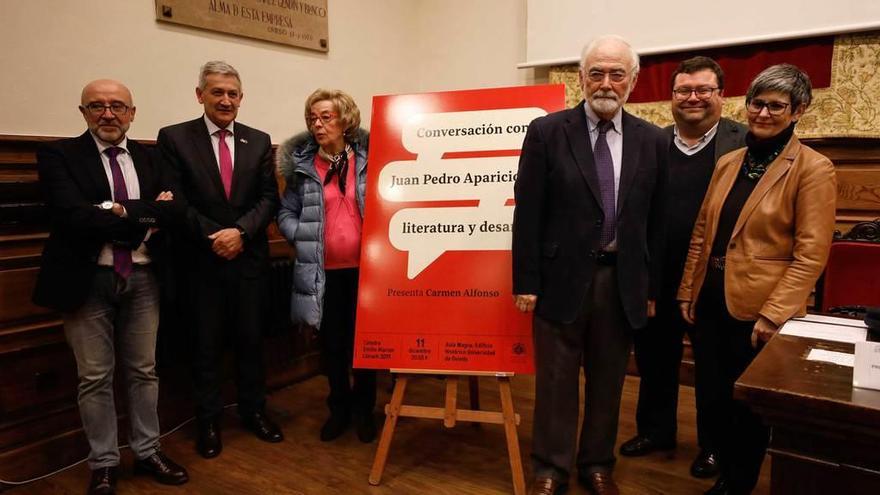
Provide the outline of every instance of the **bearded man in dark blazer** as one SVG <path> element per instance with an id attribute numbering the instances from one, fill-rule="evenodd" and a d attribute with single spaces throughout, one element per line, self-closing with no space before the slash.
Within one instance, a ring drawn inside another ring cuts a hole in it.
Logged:
<path id="1" fill-rule="evenodd" d="M 77 138 L 65 139 L 43 145 L 37 151 L 39 178 L 51 218 L 50 234 L 43 251 L 40 271 L 33 296 L 34 304 L 61 311 L 65 336 L 76 358 L 79 382 L 78 403 L 85 435 L 90 445 L 88 462 L 92 472 L 87 494 L 114 494 L 120 461 L 113 379 L 117 363 L 124 371 L 130 430 L 129 443 L 135 458 L 135 471 L 153 475 L 162 484 L 183 484 L 189 479 L 186 470 L 169 459 L 159 448 L 159 423 L 157 415 L 158 383 L 155 367 L 156 340 L 159 323 L 159 284 L 155 267 L 160 261 L 164 231 L 178 211 L 160 168 L 148 149 L 125 136 L 136 113 L 130 90 L 118 81 L 104 79 L 91 82 L 82 89 L 80 110 L 89 129 Z"/>
<path id="2" fill-rule="evenodd" d="M 722 117 L 724 74 L 718 63 L 708 57 L 698 56 L 682 61 L 673 73 L 671 80 L 671 110 L 675 124 L 664 129 L 668 142 L 670 183 L 667 192 L 665 245 L 660 290 L 657 302 L 657 315 L 646 328 L 635 335 L 635 355 L 641 379 L 636 417 L 638 434 L 621 445 L 620 454 L 628 456 L 641 456 L 660 450 L 672 450 L 676 445 L 679 374 L 683 352 L 683 337 L 686 332 L 693 339 L 694 327 L 682 319 L 676 298 L 695 221 L 719 157 L 730 151 L 744 146 L 747 129 L 744 125 Z M 695 389 L 699 453 L 692 463 L 690 471 L 693 476 L 703 478 L 715 476 L 718 472 L 717 452 L 721 438 L 711 428 L 710 388 L 697 385 Z"/>
<path id="3" fill-rule="evenodd" d="M 633 334 L 652 316 L 657 269 L 650 264 L 661 244 L 662 195 L 666 177 L 667 141 L 659 128 L 624 111 L 622 107 L 636 83 L 639 67 L 638 54 L 620 37 L 608 36 L 596 39 L 583 49 L 579 74 L 585 101 L 576 107 L 539 118 L 530 124 L 522 149 L 516 185 L 513 239 L 513 286 L 515 303 L 521 311 L 534 311 L 536 378 L 533 457 L 535 480 L 530 493 L 544 495 L 564 491 L 576 449 L 580 365 L 585 367 L 585 413 L 576 459 L 579 481 L 593 493 L 618 494 L 612 475 L 620 400 Z"/>
<path id="4" fill-rule="evenodd" d="M 190 320 L 195 331 L 194 379 L 198 429 L 197 449 L 204 458 L 215 457 L 221 453 L 220 418 L 223 408 L 221 391 L 224 342 L 228 339 L 234 343 L 239 415 L 243 426 L 265 442 L 280 442 L 283 438 L 281 431 L 267 416 L 265 410 L 265 375 L 262 360 L 262 332 L 264 324 L 269 262 L 267 227 L 274 217 L 279 202 L 269 135 L 235 121 L 243 95 L 239 73 L 226 62 L 212 61 L 202 66 L 195 95 L 204 108 L 204 115 L 194 120 L 160 129 L 157 142 L 166 166 L 171 173 L 175 197 L 185 205 L 186 211 L 176 249 L 181 261 Z"/>

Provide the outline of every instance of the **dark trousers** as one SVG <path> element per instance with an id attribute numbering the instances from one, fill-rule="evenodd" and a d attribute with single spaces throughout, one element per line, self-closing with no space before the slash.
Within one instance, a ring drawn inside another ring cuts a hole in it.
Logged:
<path id="1" fill-rule="evenodd" d="M 621 304 L 615 267 L 599 266 L 576 321 L 569 324 L 552 322 L 535 315 L 534 328 L 536 379 L 533 443 L 533 468 L 536 476 L 544 476 L 567 482 L 575 448 L 579 407 L 579 373 L 582 363 L 585 371 L 585 409 L 576 462 L 581 476 L 593 472 L 610 472 L 615 461 L 614 450 L 617 433 L 620 402 L 632 338 L 632 331 Z"/>
<path id="2" fill-rule="evenodd" d="M 704 394 L 706 423 L 712 437 L 720 439 L 718 454 L 721 473 L 729 481 L 733 494 L 746 494 L 751 492 L 757 482 L 769 438 L 769 429 L 763 425 L 760 417 L 751 411 L 747 404 L 733 399 L 734 383 L 758 353 L 751 345 L 751 335 L 755 322 L 737 320 L 730 315 L 726 306 L 723 282 L 723 271 L 710 268 L 696 307 L 696 329 L 694 337 L 696 388 Z"/>
<path id="3" fill-rule="evenodd" d="M 639 394 L 636 417 L 638 431 L 639 435 L 646 436 L 660 443 L 674 444 L 676 440 L 677 426 L 677 412 L 679 389 L 679 375 L 683 352 L 683 337 L 686 332 L 692 342 L 694 338 L 694 327 L 683 320 L 677 302 L 670 298 L 657 302 L 657 317 L 650 319 L 647 327 L 636 331 L 634 335 L 634 352 L 640 376 Z M 696 408 L 698 443 L 701 448 L 713 452 L 717 450 L 718 441 L 709 435 L 703 411 L 705 399 L 698 389 L 696 396 Z"/>
<path id="4" fill-rule="evenodd" d="M 358 268 L 326 270 L 326 278 L 323 311 L 319 334 L 322 366 L 328 379 L 330 391 L 327 401 L 331 414 L 349 415 L 353 412 L 360 415 L 372 415 L 376 400 L 376 370 L 352 369 L 356 307 L 357 303 Z M 353 385 L 349 376 L 350 370 L 353 377 Z"/>
<path id="5" fill-rule="evenodd" d="M 222 393 L 224 348 L 227 340 L 231 342 L 235 354 L 238 407 L 240 415 L 249 415 L 263 410 L 265 402 L 265 376 L 263 364 L 263 352 L 262 331 L 265 313 L 264 306 L 267 290 L 265 278 L 242 278 L 237 271 L 230 270 L 204 276 L 192 283 L 193 321 L 196 334 L 195 345 L 194 378 L 197 418 L 201 421 L 214 421 L 220 416 L 223 406 Z"/>

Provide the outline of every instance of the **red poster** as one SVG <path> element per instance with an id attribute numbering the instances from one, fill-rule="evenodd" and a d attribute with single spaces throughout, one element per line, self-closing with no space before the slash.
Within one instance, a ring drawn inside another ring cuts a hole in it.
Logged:
<path id="1" fill-rule="evenodd" d="M 564 86 L 536 86 L 374 97 L 356 329 L 354 366 L 362 368 L 394 368 L 449 371 L 533 372 L 531 315 L 518 312 L 511 301 L 511 230 L 513 218 L 513 189 L 520 150 L 529 123 L 536 118 L 564 108 Z"/>

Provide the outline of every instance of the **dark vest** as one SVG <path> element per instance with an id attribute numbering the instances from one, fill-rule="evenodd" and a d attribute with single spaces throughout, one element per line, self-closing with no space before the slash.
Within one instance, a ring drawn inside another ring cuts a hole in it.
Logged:
<path id="1" fill-rule="evenodd" d="M 666 242 L 662 297 L 674 300 L 683 270 L 694 225 L 714 170 L 717 134 L 706 146 L 694 155 L 688 156 L 681 152 L 674 142 L 670 144 L 669 163 L 669 182 L 667 192 L 666 219 Z"/>

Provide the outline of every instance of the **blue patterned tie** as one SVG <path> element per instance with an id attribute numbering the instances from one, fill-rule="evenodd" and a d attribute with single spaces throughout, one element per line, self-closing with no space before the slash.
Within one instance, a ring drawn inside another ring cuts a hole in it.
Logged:
<path id="1" fill-rule="evenodd" d="M 594 148 L 594 158 L 598 176 L 603 209 L 605 218 L 602 227 L 600 238 L 600 247 L 604 248 L 615 239 L 616 229 L 616 209 L 614 169 L 611 152 L 606 139 L 606 133 L 613 128 L 613 122 L 606 120 L 600 120 L 597 127 L 598 135 Z"/>
<path id="2" fill-rule="evenodd" d="M 123 151 L 121 147 L 109 147 L 104 151 L 108 155 L 113 183 L 113 196 L 114 202 L 120 202 L 128 199 L 128 194 L 123 173 L 117 159 L 117 155 Z M 113 250 L 114 271 L 123 278 L 127 278 L 131 274 L 132 268 L 132 255 L 131 250 L 125 247 L 114 245 Z"/>

